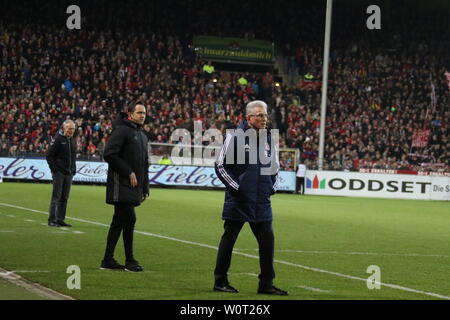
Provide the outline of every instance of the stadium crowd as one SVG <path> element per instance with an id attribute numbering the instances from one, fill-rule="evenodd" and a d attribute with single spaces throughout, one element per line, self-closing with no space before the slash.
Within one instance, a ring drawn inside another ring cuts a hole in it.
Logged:
<path id="1" fill-rule="evenodd" d="M 273 126 L 280 129 L 280 147 L 300 149 L 302 161 L 307 162 L 309 168 L 317 167 L 319 139 L 323 31 L 318 31 L 314 37 L 310 30 L 323 30 L 322 7 L 310 7 L 306 13 L 314 19 L 297 21 L 306 28 L 289 27 L 296 19 L 287 6 L 271 12 L 270 6 L 263 6 L 262 16 L 246 19 L 254 6 L 243 7 L 233 19 L 228 19 L 235 8 L 231 6 L 220 17 L 221 7 L 209 11 L 206 3 L 192 7 L 188 13 L 158 6 L 158 0 L 152 10 L 147 10 L 149 24 L 142 23 L 144 8 L 136 7 L 134 11 L 110 9 L 118 14 L 114 23 L 103 18 L 93 22 L 101 6 L 93 8 L 82 30 L 72 31 L 39 21 L 16 23 L 1 23 L 0 28 L 0 156 L 44 156 L 52 138 L 65 119 L 73 119 L 77 125 L 77 155 L 79 159 L 100 160 L 115 117 L 134 99 L 139 98 L 148 105 L 145 132 L 152 143 L 167 143 L 176 128 L 193 129 L 193 121 L 202 121 L 203 129 L 216 128 L 224 130 L 244 119 L 246 103 L 256 98 L 268 101 Z M 345 32 L 352 24 L 338 17 L 333 34 L 338 44 L 331 47 L 324 168 L 331 170 L 357 170 L 361 168 L 397 169 L 421 171 L 432 170 L 450 171 L 450 96 L 444 76 L 448 45 L 435 30 L 411 26 L 407 21 L 387 39 L 381 33 L 369 38 L 364 33 L 354 38 Z M 289 80 L 276 87 L 273 73 L 254 74 L 247 72 L 216 71 L 212 74 L 202 71 L 205 61 L 197 57 L 191 42 L 194 34 L 268 39 L 276 42 L 283 48 L 285 73 L 290 74 Z M 425 128 L 430 130 L 428 145 L 422 148 L 411 147 L 414 133 Z M 286 169 L 294 170 L 292 153 L 285 153 L 280 160 Z M 431 80 L 434 84 L 438 102 L 433 106 L 431 102 Z M 274 15 L 272 23 L 264 24 L 270 14 Z M 101 27 L 108 21 L 112 28 Z M 135 16 L 140 25 L 131 23 Z M 244 77 L 247 84 L 238 83 Z M 437 20 L 445 26 L 449 22 Z"/>

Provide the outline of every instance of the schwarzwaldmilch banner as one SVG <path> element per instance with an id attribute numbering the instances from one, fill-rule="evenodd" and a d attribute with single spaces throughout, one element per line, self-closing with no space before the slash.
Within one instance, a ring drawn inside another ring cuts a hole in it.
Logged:
<path id="1" fill-rule="evenodd" d="M 237 63 L 242 62 L 262 64 L 273 64 L 275 59 L 274 52 L 274 46 L 272 42 L 263 40 L 250 40 L 238 38 L 224 38 L 208 36 L 195 36 L 193 42 L 194 47 L 196 50 L 198 55 L 204 59 L 219 60 L 226 62 L 232 62 Z"/>

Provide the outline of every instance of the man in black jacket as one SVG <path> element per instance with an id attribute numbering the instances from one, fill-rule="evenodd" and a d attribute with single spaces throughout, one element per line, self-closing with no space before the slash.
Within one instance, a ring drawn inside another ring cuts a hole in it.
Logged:
<path id="1" fill-rule="evenodd" d="M 262 131 L 266 128 L 268 116 L 266 103 L 258 100 L 248 103 L 246 110 L 246 120 L 241 123 L 234 134 L 228 134 L 225 140 L 221 151 L 215 165 L 216 174 L 226 187 L 225 200 L 221 217 L 224 221 L 224 233 L 220 242 L 214 273 L 215 279 L 213 290 L 223 292 L 238 293 L 236 289 L 229 284 L 227 273 L 230 266 L 233 248 L 239 234 L 245 222 L 249 223 L 252 231 L 258 241 L 261 273 L 259 275 L 259 284 L 257 292 L 261 294 L 282 295 L 289 295 L 286 291 L 279 289 L 272 284 L 276 274 L 273 267 L 274 253 L 274 235 L 272 227 L 272 211 L 270 196 L 276 192 L 277 182 L 278 162 L 276 152 L 272 146 L 270 134 L 264 141 Z M 238 146 L 241 139 L 242 146 Z M 267 164 L 266 160 L 270 160 Z"/>
<path id="2" fill-rule="evenodd" d="M 148 162 L 148 154 L 147 139 L 142 129 L 146 115 L 146 108 L 142 102 L 132 102 L 128 108 L 128 115 L 122 112 L 113 123 L 113 131 L 105 147 L 104 158 L 109 165 L 108 170 L 106 197 L 106 203 L 114 205 L 114 216 L 109 230 L 104 258 L 101 264 L 101 269 L 123 269 L 134 272 L 144 271 L 135 259 L 133 253 L 133 233 L 136 220 L 135 207 L 140 205 L 149 195 Z M 114 250 L 122 231 L 126 258 L 125 266 L 119 264 L 114 258 Z"/>
<path id="3" fill-rule="evenodd" d="M 75 141 L 73 137 L 75 130 L 75 123 L 71 120 L 67 120 L 63 123 L 62 130 L 58 132 L 55 138 L 50 145 L 46 158 L 52 174 L 53 180 L 53 188 L 49 212 L 48 225 L 52 227 L 70 227 L 72 226 L 64 222 L 66 214 L 67 203 L 71 187 L 72 179 L 76 172 L 76 150 Z"/>

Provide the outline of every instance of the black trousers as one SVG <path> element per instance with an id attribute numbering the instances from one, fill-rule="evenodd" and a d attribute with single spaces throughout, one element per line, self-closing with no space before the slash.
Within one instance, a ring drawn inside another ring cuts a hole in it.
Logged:
<path id="1" fill-rule="evenodd" d="M 272 285 L 272 282 L 275 277 L 275 273 L 273 265 L 274 255 L 274 235 L 272 227 L 272 221 L 256 223 L 249 223 L 252 231 L 256 238 L 259 246 L 259 258 L 261 272 L 259 277 L 261 284 L 268 286 Z M 221 239 L 217 256 L 216 265 L 214 273 L 216 283 L 228 282 L 227 273 L 230 267 L 233 248 L 239 233 L 245 222 L 243 221 L 239 221 L 225 220 L 224 227 L 225 231 Z"/>
<path id="2" fill-rule="evenodd" d="M 123 239 L 125 251 L 126 260 L 129 261 L 134 260 L 133 251 L 133 237 L 134 229 L 136 221 L 136 216 L 134 206 L 127 204 L 115 204 L 114 207 L 114 214 L 110 228 L 108 233 L 107 242 L 104 258 L 106 260 L 113 259 L 116 245 L 120 237 L 120 235 L 123 231 Z"/>
<path id="3" fill-rule="evenodd" d="M 53 183 L 53 188 L 49 210 L 48 222 L 64 222 L 66 215 L 67 203 L 71 187 L 73 175 L 65 175 L 57 172 L 52 173 Z"/>
<path id="4" fill-rule="evenodd" d="M 305 177 L 297 177 L 296 180 L 296 192 L 297 194 L 300 190 L 301 188 L 301 194 L 304 194 L 305 192 Z"/>

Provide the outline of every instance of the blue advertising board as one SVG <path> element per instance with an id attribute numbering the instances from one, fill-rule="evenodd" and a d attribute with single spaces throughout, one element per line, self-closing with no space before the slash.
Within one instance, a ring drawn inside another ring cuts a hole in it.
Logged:
<path id="1" fill-rule="evenodd" d="M 215 173 L 214 168 L 210 167 L 196 166 L 156 165 L 150 165 L 149 170 L 149 180 L 151 185 L 175 186 L 186 187 L 199 187 L 224 188 L 224 186 Z M 11 158 L 0 158 L 0 177 L 11 179 L 18 179 L 50 181 L 52 178 L 50 170 L 46 161 L 41 159 Z M 108 164 L 105 162 L 99 162 L 77 161 L 77 170 L 73 180 L 75 182 L 106 183 L 107 178 Z M 278 178 L 278 190 L 291 191 L 295 191 L 295 172 L 280 171 Z"/>

